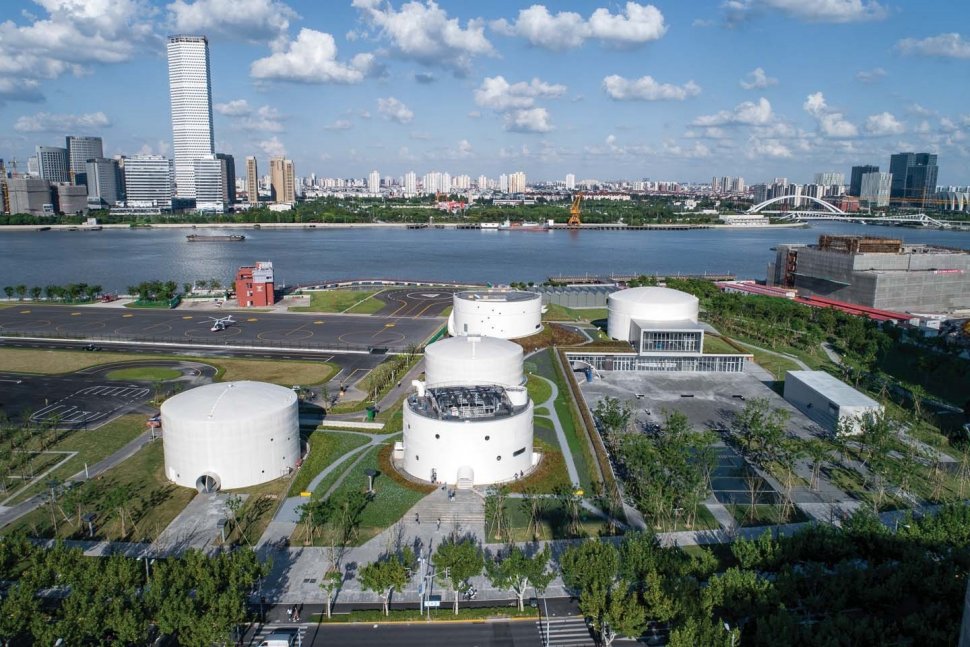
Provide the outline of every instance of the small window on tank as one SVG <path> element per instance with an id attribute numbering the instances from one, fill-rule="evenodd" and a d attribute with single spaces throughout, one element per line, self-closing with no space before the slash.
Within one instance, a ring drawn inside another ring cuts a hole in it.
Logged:
<path id="1" fill-rule="evenodd" d="M 497 461 L 501 461 L 502 457 L 500 454 L 496 459 Z"/>
<path id="2" fill-rule="evenodd" d="M 487 434 L 484 438 L 485 441 L 489 441 L 490 440 L 490 436 L 488 435 Z"/>
<path id="3" fill-rule="evenodd" d="M 435 434 L 435 438 L 437 439 L 440 439 L 440 434 Z"/>

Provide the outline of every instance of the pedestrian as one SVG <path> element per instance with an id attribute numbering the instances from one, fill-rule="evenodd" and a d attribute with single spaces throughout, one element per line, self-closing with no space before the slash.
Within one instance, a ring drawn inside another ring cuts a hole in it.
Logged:
<path id="1" fill-rule="evenodd" d="M 420 525 L 420 522 L 419 513 L 416 512 L 415 515 L 415 521 L 417 525 Z"/>
<path id="2" fill-rule="evenodd" d="M 288 622 L 292 621 L 293 609 L 292 607 L 287 607 L 286 612 L 287 616 L 287 620 Z"/>
<path id="3" fill-rule="evenodd" d="M 440 516 L 437 520 L 437 530 L 441 531 L 440 530 L 441 524 L 441 519 Z"/>
<path id="4" fill-rule="evenodd" d="M 295 623 L 300 621 L 300 610 L 302 606 L 303 605 L 299 605 L 295 607 L 294 619 Z"/>

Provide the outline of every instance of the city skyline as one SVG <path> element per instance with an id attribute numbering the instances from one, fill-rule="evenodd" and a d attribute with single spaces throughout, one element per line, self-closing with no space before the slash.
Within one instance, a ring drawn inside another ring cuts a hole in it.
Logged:
<path id="1" fill-rule="evenodd" d="M 372 169 L 392 178 L 435 170 L 494 177 L 522 168 L 530 179 L 639 179 L 709 182 L 712 176 L 741 175 L 751 184 L 781 175 L 806 183 L 819 171 L 848 173 L 852 166 L 871 164 L 887 169 L 891 153 L 923 150 L 939 156 L 941 186 L 970 184 L 970 114 L 962 102 L 960 79 L 970 58 L 970 42 L 950 26 L 966 23 L 970 8 L 957 3 L 916 8 L 868 0 L 793 3 L 782 0 L 687 3 L 511 5 L 474 8 L 455 2 L 382 2 L 359 0 L 321 8 L 305 1 L 251 0 L 242 11 L 229 11 L 222 0 L 155 2 L 121 0 L 83 7 L 75 3 L 17 0 L 18 19 L 4 23 L 2 49 L 12 63 L 0 76 L 0 114 L 12 127 L 0 135 L 0 157 L 17 157 L 23 167 L 36 146 L 61 146 L 65 135 L 103 136 L 106 155 L 156 153 L 173 157 L 165 53 L 166 33 L 205 36 L 210 42 L 214 151 L 264 160 L 284 154 L 306 176 L 366 177 Z M 845 57 L 845 42 L 853 42 L 853 57 Z"/>

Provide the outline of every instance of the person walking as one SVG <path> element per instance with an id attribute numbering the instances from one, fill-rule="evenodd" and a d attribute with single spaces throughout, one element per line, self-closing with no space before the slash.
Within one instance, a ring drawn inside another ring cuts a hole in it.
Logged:
<path id="1" fill-rule="evenodd" d="M 419 514 L 417 511 L 415 514 L 415 521 L 417 525 L 420 525 L 420 521 Z"/>

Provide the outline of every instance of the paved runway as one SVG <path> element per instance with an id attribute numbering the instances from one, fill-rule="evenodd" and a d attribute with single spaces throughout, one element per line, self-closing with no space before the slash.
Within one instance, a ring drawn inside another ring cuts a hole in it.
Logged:
<path id="1" fill-rule="evenodd" d="M 27 336 L 105 340 L 128 340 L 144 342 L 264 347 L 269 348 L 325 348 L 337 350 L 369 350 L 375 347 L 401 351 L 411 344 L 419 345 L 434 333 L 443 322 L 429 317 L 413 318 L 319 314 L 231 313 L 235 322 L 225 330 L 212 332 L 211 327 L 213 318 L 206 314 L 181 310 L 163 310 L 62 306 L 40 306 L 31 304 L 0 309 L 0 331 Z"/>
<path id="2" fill-rule="evenodd" d="M 389 290 L 379 294 L 374 297 L 385 303 L 385 307 L 378 312 L 378 316 L 399 317 L 436 317 L 441 316 L 443 311 L 453 304 L 453 293 L 465 288 L 436 287 L 409 287 L 411 288 Z"/>

